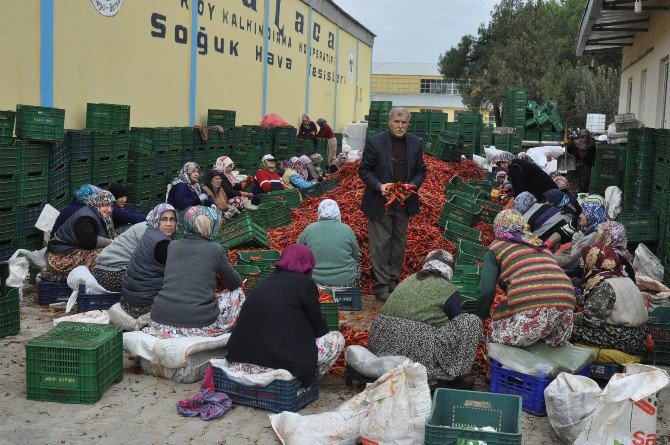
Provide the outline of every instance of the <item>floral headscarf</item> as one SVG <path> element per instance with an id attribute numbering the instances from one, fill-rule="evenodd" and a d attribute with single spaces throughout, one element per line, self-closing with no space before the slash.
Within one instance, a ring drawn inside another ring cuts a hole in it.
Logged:
<path id="1" fill-rule="evenodd" d="M 523 192 L 516 197 L 512 208 L 522 214 L 526 213 L 537 201 L 534 195 L 529 192 Z"/>
<path id="2" fill-rule="evenodd" d="M 309 156 L 310 159 L 313 164 L 320 164 L 322 161 L 323 163 L 323 157 L 321 154 L 315 153 Z"/>
<path id="3" fill-rule="evenodd" d="M 602 196 L 595 194 L 590 194 L 585 197 L 580 199 L 580 203 L 583 202 L 592 202 L 606 206 L 606 202 L 604 198 Z"/>
<path id="4" fill-rule="evenodd" d="M 570 202 L 570 199 L 565 193 L 558 189 L 552 189 L 545 192 L 544 191 L 544 195 L 547 201 L 555 207 L 559 208 L 559 209 L 566 205 Z"/>
<path id="5" fill-rule="evenodd" d="M 420 280 L 430 276 L 438 276 L 446 279 L 450 281 L 453 277 L 453 271 L 455 265 L 453 255 L 446 250 L 438 249 L 432 251 L 427 255 L 421 270 L 416 273 L 417 278 Z"/>
<path id="6" fill-rule="evenodd" d="M 530 231 L 530 227 L 523 217 L 523 215 L 517 211 L 512 209 L 507 209 L 499 212 L 494 221 L 494 235 L 496 240 L 509 241 L 526 244 L 535 247 L 543 245 L 543 242 L 534 234 Z"/>
<path id="7" fill-rule="evenodd" d="M 567 178 L 566 177 L 561 175 L 557 175 L 552 178 L 557 187 L 562 190 L 566 190 L 570 189 L 571 185 Z"/>
<path id="8" fill-rule="evenodd" d="M 300 163 L 299 158 L 294 156 L 284 162 L 286 162 L 286 167 L 293 170 Z"/>
<path id="9" fill-rule="evenodd" d="M 347 153 L 343 152 L 341 152 L 332 162 L 333 165 L 339 170 L 343 165 L 347 163 L 348 158 Z"/>
<path id="10" fill-rule="evenodd" d="M 194 206 L 187 208 L 182 217 L 184 226 L 187 233 L 198 235 L 207 239 L 211 239 L 217 236 L 220 228 L 221 221 L 219 217 L 219 212 L 210 207 L 200 206 Z"/>
<path id="11" fill-rule="evenodd" d="M 234 162 L 230 157 L 226 156 L 220 156 L 216 161 L 213 167 L 217 170 L 224 174 L 227 179 L 232 186 L 235 186 L 237 181 L 233 173 L 227 174 L 225 170 L 228 167 L 232 165 L 234 171 Z"/>
<path id="12" fill-rule="evenodd" d="M 585 293 L 591 290 L 604 279 L 627 276 L 623 265 L 617 254 L 612 247 L 601 243 L 598 243 L 582 248 L 581 255 L 581 262 L 584 273 L 583 286 Z"/>
<path id="13" fill-rule="evenodd" d="M 85 184 L 80 187 L 74 191 L 73 196 L 74 197 L 73 201 L 78 204 L 82 205 L 86 205 L 90 197 L 95 194 L 100 192 L 102 189 L 94 185 L 89 184 Z"/>
<path id="14" fill-rule="evenodd" d="M 95 210 L 105 224 L 108 233 L 111 239 L 115 239 L 116 235 L 111 217 L 105 217 L 100 213 L 100 209 L 104 206 L 111 205 L 113 206 L 116 200 L 111 192 L 101 189 L 96 193 L 94 193 L 88 197 L 87 205 Z"/>
<path id="15" fill-rule="evenodd" d="M 586 217 L 586 225 L 580 228 L 585 235 L 588 235 L 596 231 L 598 227 L 598 225 L 608 220 L 607 216 L 607 212 L 604 206 L 599 203 L 585 200 L 581 202 L 582 210 Z"/>
<path id="16" fill-rule="evenodd" d="M 307 165 L 311 163 L 311 159 L 307 156 L 302 154 L 299 158 L 300 164 L 300 168 L 298 172 L 300 175 L 304 180 L 308 180 L 309 176 L 309 171 L 308 173 Z"/>
<path id="17" fill-rule="evenodd" d="M 629 261 L 632 262 L 632 258 L 627 249 L 627 245 L 628 243 L 626 229 L 623 225 L 615 221 L 606 221 L 598 225 L 597 242 L 611 246 L 615 252 Z"/>
<path id="18" fill-rule="evenodd" d="M 175 208 L 171 205 L 167 203 L 162 203 L 153 208 L 148 214 L 146 220 L 149 226 L 158 229 L 159 227 L 159 222 L 161 217 L 164 212 L 168 211 L 172 211 L 177 213 Z"/>
<path id="19" fill-rule="evenodd" d="M 505 162 L 509 163 L 516 158 L 514 154 L 507 152 L 502 152 L 494 156 L 491 162 L 493 165 L 497 165 L 497 163 L 501 162 Z"/>
<path id="20" fill-rule="evenodd" d="M 276 264 L 276 267 L 282 269 L 311 276 L 314 267 L 316 262 L 312 251 L 307 246 L 293 243 L 295 244 L 290 244 L 284 248 L 279 259 Z"/>
<path id="21" fill-rule="evenodd" d="M 339 207 L 337 202 L 331 199 L 325 199 L 320 202 L 317 210 L 318 220 L 336 220 L 341 221 L 341 215 Z"/>
<path id="22" fill-rule="evenodd" d="M 195 171 L 200 169 L 197 163 L 193 162 L 187 162 L 181 169 L 176 178 L 172 182 L 168 188 L 168 194 L 171 187 L 175 186 L 176 184 L 183 183 L 187 185 L 194 192 L 199 195 L 202 193 L 201 188 L 199 183 L 193 183 L 190 178 L 191 174 Z"/>

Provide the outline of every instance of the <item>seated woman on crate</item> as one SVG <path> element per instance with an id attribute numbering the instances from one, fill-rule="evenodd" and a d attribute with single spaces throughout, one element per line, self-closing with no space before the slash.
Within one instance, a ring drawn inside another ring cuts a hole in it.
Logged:
<path id="1" fill-rule="evenodd" d="M 177 220 L 176 210 L 171 204 L 161 203 L 154 208 L 147 216 L 147 220 L 144 224 L 145 230 L 142 235 L 122 278 L 120 307 L 127 314 L 135 319 L 150 312 L 153 302 L 163 285 L 164 272 L 168 254 L 168 247 L 176 230 Z"/>
<path id="2" fill-rule="evenodd" d="M 205 182 L 202 189 L 214 202 L 217 210 L 222 213 L 225 219 L 230 219 L 240 214 L 240 210 L 244 208 L 244 207 L 240 200 L 241 208 L 239 208 L 231 204 L 222 186 L 224 176 L 222 172 L 216 169 L 211 169 L 207 174 Z"/>
<path id="3" fill-rule="evenodd" d="M 347 225 L 341 222 L 341 214 L 337 203 L 330 199 L 325 199 L 319 204 L 317 212 L 318 221 L 307 226 L 300 235 L 297 242 L 310 248 L 315 256 L 316 264 L 312 272 L 312 279 L 321 286 L 342 287 L 356 287 L 361 274 L 359 247 L 353 230 Z"/>
<path id="4" fill-rule="evenodd" d="M 555 207 L 560 213 L 567 225 L 563 226 L 563 230 L 569 235 L 569 240 L 564 242 L 569 242 L 572 238 L 579 228 L 579 217 L 582 211 L 577 199 L 569 193 L 556 188 L 557 189 L 551 189 L 544 193 L 547 202 Z"/>
<path id="5" fill-rule="evenodd" d="M 598 226 L 602 223 L 608 221 L 607 212 L 603 204 L 593 201 L 581 201 L 580 206 L 582 210 L 579 220 L 580 230 L 574 234 L 569 248 L 556 254 L 555 258 L 561 268 L 565 270 L 574 270 L 580 268 L 581 248 L 594 244 L 596 239 Z M 580 276 L 581 272 L 576 275 Z"/>
<path id="6" fill-rule="evenodd" d="M 302 178 L 307 181 L 322 181 L 323 179 L 322 175 L 319 175 L 312 162 L 311 158 L 306 155 L 302 155 L 298 158 L 300 162 L 300 168 L 296 169 Z"/>
<path id="7" fill-rule="evenodd" d="M 218 235 L 221 219 L 218 212 L 210 207 L 194 206 L 185 210 L 182 219 L 186 234 L 185 238 L 169 243 L 162 286 L 154 300 L 150 312 L 151 324 L 142 331 L 160 338 L 172 338 L 194 336 L 217 336 L 230 331 L 235 322 L 245 298 L 240 277 L 229 264 L 226 251 L 220 244 L 212 240 Z M 221 278 L 227 290 L 221 291 L 217 289 L 217 275 Z"/>
<path id="8" fill-rule="evenodd" d="M 523 192 L 516 197 L 514 202 L 511 208 L 522 214 L 524 218 L 528 223 L 533 233 L 543 241 L 548 241 L 548 246 L 559 245 L 571 241 L 574 232 L 556 207 L 549 203 L 538 203 L 536 198 L 530 192 Z"/>
<path id="9" fill-rule="evenodd" d="M 329 166 L 328 170 L 331 174 L 336 172 L 342 168 L 348 161 L 348 157 L 346 152 L 341 152 L 332 162 Z"/>
<path id="10" fill-rule="evenodd" d="M 319 178 L 323 179 L 324 175 L 323 169 L 320 166 L 323 161 L 323 156 L 318 153 L 314 153 L 309 156 L 311 162 L 310 166 L 311 165 L 316 173 L 316 177 Z"/>
<path id="11" fill-rule="evenodd" d="M 200 206 L 198 205 L 210 206 L 215 205 L 214 200 L 203 192 L 198 181 L 200 177 L 200 167 L 194 162 L 187 162 L 179 172 L 177 176 L 168 187 L 166 202 L 172 205 L 177 211 L 180 214 L 191 206 Z"/>
<path id="12" fill-rule="evenodd" d="M 113 195 L 109 191 L 101 190 L 89 196 L 87 205 L 74 212 L 54 233 L 48 244 L 46 256 L 47 270 L 55 274 L 68 275 L 75 267 L 83 265 L 90 269 L 94 267 L 96 260 L 102 249 L 112 243 L 115 236 L 111 217 L 115 200 Z"/>
<path id="13" fill-rule="evenodd" d="M 604 244 L 597 243 L 583 248 L 581 256 L 584 274 L 582 285 L 583 293 L 578 302 L 583 311 L 575 313 L 571 341 L 575 343 L 582 343 L 586 345 L 606 349 L 614 349 L 632 355 L 642 355 L 646 341 L 648 312 L 641 294 L 635 283 L 628 277 L 618 255 L 612 247 Z"/>
<path id="14" fill-rule="evenodd" d="M 296 188 L 300 190 L 313 186 L 317 181 L 307 181 L 299 172 L 302 164 L 298 157 L 293 157 L 286 161 L 286 166 L 282 178 L 282 182 L 285 188 L 289 189 Z"/>
<path id="15" fill-rule="evenodd" d="M 252 205 L 250 200 L 253 198 L 253 194 L 242 190 L 247 186 L 247 182 L 238 182 L 234 173 L 235 165 L 232 159 L 226 156 L 220 156 L 217 160 L 213 168 L 219 171 L 223 174 L 222 186 L 223 190 L 228 198 L 228 203 L 233 206 L 241 210 L 247 208 L 255 211 L 256 207 Z"/>
<path id="16" fill-rule="evenodd" d="M 279 369 L 287 370 L 307 388 L 318 373 L 319 378 L 329 370 L 344 347 L 345 342 L 341 332 L 330 331 L 321 312 L 317 287 L 311 276 L 315 263 L 314 255 L 308 247 L 298 244 L 290 244 L 283 251 L 274 271 L 254 287 L 244 305 L 228 343 L 228 361 L 232 370 L 254 374 Z"/>
<path id="17" fill-rule="evenodd" d="M 476 315 L 461 312 L 461 296 L 457 288 L 450 282 L 453 276 L 454 264 L 453 256 L 445 250 L 434 250 L 428 254 L 421 270 L 401 281 L 390 295 L 381 312 L 373 321 L 369 334 L 369 350 L 380 356 L 403 355 L 426 366 L 429 384 L 433 386 L 463 389 L 472 389 L 473 380 L 460 377 L 469 372 L 476 356 L 476 350 L 482 339 L 482 323 Z"/>
<path id="18" fill-rule="evenodd" d="M 258 170 L 254 179 L 252 192 L 253 196 L 252 202 L 255 206 L 260 203 L 260 195 L 263 193 L 268 193 L 272 191 L 284 190 L 285 188 L 281 178 L 275 170 L 276 165 L 275 158 L 270 154 L 266 154 L 261 158 L 262 168 Z"/>
<path id="19" fill-rule="evenodd" d="M 623 266 L 627 276 L 634 282 L 636 281 L 635 275 L 635 271 L 632 264 L 634 260 L 627 249 L 628 242 L 626 229 L 623 224 L 615 221 L 606 221 L 598 225 L 597 233 L 595 243 L 601 243 L 610 246 L 616 252 L 619 259 Z"/>
<path id="20" fill-rule="evenodd" d="M 530 231 L 527 223 L 519 212 L 510 209 L 501 211 L 494 220 L 494 232 L 495 240 L 489 246 L 485 254 L 478 291 L 477 314 L 482 320 L 490 317 L 489 338 L 490 342 L 522 347 L 529 346 L 541 340 L 553 347 L 563 346 L 570 339 L 575 301 L 575 295 L 572 283 L 565 273 L 556 262 L 553 256 L 540 239 Z M 498 305 L 492 310 L 497 285 L 500 285 L 505 295 Z"/>
<path id="21" fill-rule="evenodd" d="M 87 205 L 88 200 L 90 196 L 97 193 L 103 189 L 91 184 L 85 184 L 76 189 L 73 194 L 73 201 L 61 210 L 52 228 L 51 237 L 55 233 L 62 224 L 73 214 L 78 210 Z"/>
<path id="22" fill-rule="evenodd" d="M 122 233 L 134 224 L 145 222 L 147 215 L 144 213 L 136 212 L 127 207 L 128 191 L 124 185 L 116 182 L 111 182 L 108 189 L 114 196 L 116 200 L 112 216 L 115 230 L 118 234 Z"/>

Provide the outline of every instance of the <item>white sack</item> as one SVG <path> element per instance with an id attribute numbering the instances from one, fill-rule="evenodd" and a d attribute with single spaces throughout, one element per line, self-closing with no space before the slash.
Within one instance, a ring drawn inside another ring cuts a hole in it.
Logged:
<path id="1" fill-rule="evenodd" d="M 610 186 L 606 188 L 604 197 L 605 199 L 607 211 L 609 219 L 616 219 L 622 210 L 622 191 L 618 187 L 614 186 Z"/>
<path id="2" fill-rule="evenodd" d="M 270 371 L 257 374 L 249 374 L 242 371 L 234 371 L 229 368 L 229 364 L 225 358 L 223 359 L 214 359 L 210 360 L 211 365 L 218 368 L 222 371 L 232 380 L 245 385 L 260 386 L 265 386 L 276 380 L 289 381 L 295 378 L 289 371 L 282 369 L 274 369 Z"/>
<path id="3" fill-rule="evenodd" d="M 35 223 L 34 227 L 44 232 L 51 232 L 52 229 L 55 222 L 58 217 L 60 212 L 49 204 L 47 203 L 44 207 L 38 218 L 37 222 Z"/>
<path id="4" fill-rule="evenodd" d="M 125 312 L 119 303 L 115 303 L 107 312 L 110 324 L 120 327 L 125 331 L 139 331 L 144 327 L 149 325 L 150 321 L 150 313 L 145 314 L 136 319 Z"/>
<path id="5" fill-rule="evenodd" d="M 76 304 L 78 295 L 79 284 L 84 284 L 87 293 L 96 294 L 107 294 L 111 292 L 102 287 L 97 281 L 89 269 L 85 266 L 78 266 L 71 271 L 67 278 L 68 287 L 73 290 L 67 302 L 65 312 L 69 313 L 74 305 Z"/>
<path id="6" fill-rule="evenodd" d="M 6 286 L 19 288 L 19 293 L 22 297 L 22 291 L 24 282 L 29 273 L 29 261 L 23 256 L 19 256 L 29 251 L 23 249 L 19 249 L 8 259 L 9 269 L 9 276 L 6 280 Z"/>
<path id="7" fill-rule="evenodd" d="M 53 324 L 56 325 L 64 321 L 75 322 L 98 324 L 108 324 L 111 322 L 106 310 L 95 310 L 82 313 L 79 313 L 58 318 L 53 320 Z"/>
<path id="8" fill-rule="evenodd" d="M 486 158 L 475 154 L 473 154 L 473 161 L 478 164 L 479 167 L 482 168 L 486 168 L 487 164 L 487 162 Z"/>
<path id="9" fill-rule="evenodd" d="M 390 370 L 405 363 L 414 363 L 409 358 L 402 356 L 389 356 L 379 357 L 363 346 L 355 345 L 351 345 L 346 348 L 345 353 L 345 359 L 346 363 L 359 373 L 363 375 L 377 379 Z"/>
<path id="10" fill-rule="evenodd" d="M 636 274 L 645 275 L 657 281 L 662 282 L 664 275 L 664 267 L 659 260 L 644 244 L 640 243 L 636 249 L 633 264 Z"/>
<path id="11" fill-rule="evenodd" d="M 548 420 L 558 437 L 568 444 L 572 444 L 590 420 L 599 403 L 601 392 L 599 385 L 594 381 L 587 377 L 562 372 L 544 389 L 544 396 Z"/>

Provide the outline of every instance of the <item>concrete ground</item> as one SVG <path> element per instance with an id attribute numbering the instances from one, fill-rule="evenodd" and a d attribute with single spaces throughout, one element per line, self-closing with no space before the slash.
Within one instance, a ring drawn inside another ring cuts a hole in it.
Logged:
<path id="1" fill-rule="evenodd" d="M 58 309 L 40 307 L 34 301 L 34 286 L 25 289 L 21 310 L 21 331 L 19 335 L 0 339 L 0 432 L 0 444 L 187 444 L 280 444 L 270 425 L 267 411 L 236 405 L 221 419 L 206 422 L 196 418 L 188 418 L 178 415 L 174 403 L 198 392 L 199 384 L 183 384 L 131 372 L 127 369 L 121 382 L 112 386 L 95 405 L 81 405 L 31 401 L 26 399 L 25 376 L 25 344 L 28 340 L 49 330 L 53 319 L 63 315 Z M 346 386 L 342 378 L 326 375 L 322 381 L 320 398 L 301 410 L 301 414 L 314 414 L 331 410 L 357 393 Z M 523 444 L 560 444 L 546 417 L 537 417 L 523 413 Z M 670 389 L 666 388 L 659 396 L 658 445 L 670 445 Z M 368 297 L 364 297 L 364 311 L 347 313 L 347 321 L 362 328 L 369 326 L 371 316 L 379 306 Z M 485 383 L 479 379 L 477 389 L 486 390 Z"/>

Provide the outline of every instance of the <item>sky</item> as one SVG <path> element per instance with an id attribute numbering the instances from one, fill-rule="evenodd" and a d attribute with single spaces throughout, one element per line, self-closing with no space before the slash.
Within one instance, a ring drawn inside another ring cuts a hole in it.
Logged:
<path id="1" fill-rule="evenodd" d="M 437 62 L 440 54 L 445 52 L 460 41 L 461 37 L 466 34 L 476 34 L 479 24 L 489 22 L 491 12 L 499 0 L 332 0 L 339 6 L 377 36 L 374 41 L 373 54 L 373 62 L 417 62 L 424 63 Z"/>

